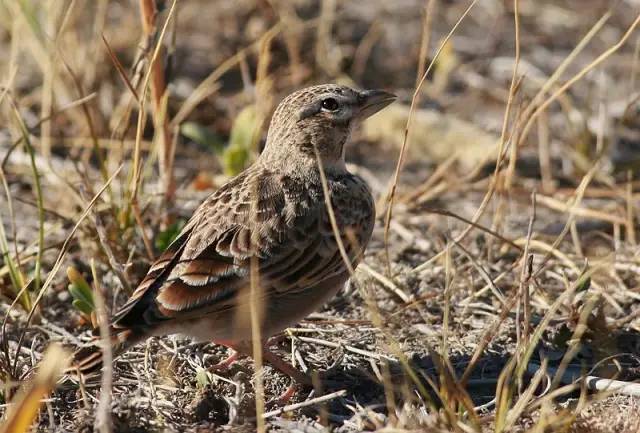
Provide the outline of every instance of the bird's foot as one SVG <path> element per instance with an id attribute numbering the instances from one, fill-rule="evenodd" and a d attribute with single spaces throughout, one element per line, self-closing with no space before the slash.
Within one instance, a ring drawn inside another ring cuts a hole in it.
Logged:
<path id="1" fill-rule="evenodd" d="M 289 404 L 291 400 L 301 389 L 301 385 L 295 382 L 289 385 L 286 390 L 275 399 L 275 404 L 278 406 L 283 406 Z"/>
<path id="2" fill-rule="evenodd" d="M 286 362 L 281 358 L 264 346 L 262 355 L 264 360 L 270 364 L 274 368 L 284 374 L 292 378 L 297 384 L 305 386 L 312 386 L 313 384 L 311 377 L 307 374 L 299 370 L 292 365 Z"/>
<path id="3" fill-rule="evenodd" d="M 244 355 L 234 349 L 230 349 L 232 353 L 228 357 L 221 361 L 215 364 L 208 368 L 208 371 L 213 372 L 219 372 L 227 370 L 238 360 L 244 356 Z"/>
<path id="4" fill-rule="evenodd" d="M 313 384 L 310 376 L 302 372 L 284 360 L 274 353 L 268 348 L 268 343 L 262 346 L 262 358 L 264 362 L 270 364 L 273 368 L 290 377 L 298 384 L 305 386 L 310 386 Z M 251 357 L 253 358 L 253 353 L 252 346 L 248 343 L 245 342 L 241 343 L 234 343 L 233 345 L 225 343 L 226 346 L 232 349 L 236 352 L 236 355 L 241 355 Z M 222 363 L 226 363 L 225 359 Z"/>

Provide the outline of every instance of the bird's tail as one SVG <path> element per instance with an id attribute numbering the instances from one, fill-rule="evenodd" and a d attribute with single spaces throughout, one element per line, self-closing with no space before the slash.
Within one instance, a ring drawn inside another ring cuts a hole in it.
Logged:
<path id="1" fill-rule="evenodd" d="M 96 374 L 100 372 L 103 365 L 103 353 L 101 349 L 101 342 L 100 337 L 96 337 L 92 345 L 80 348 L 73 355 L 72 365 L 65 371 L 66 375 L 77 378 L 81 376 L 85 378 Z M 142 339 L 140 334 L 130 329 L 113 329 L 112 327 L 110 338 L 112 356 L 113 360 Z"/>

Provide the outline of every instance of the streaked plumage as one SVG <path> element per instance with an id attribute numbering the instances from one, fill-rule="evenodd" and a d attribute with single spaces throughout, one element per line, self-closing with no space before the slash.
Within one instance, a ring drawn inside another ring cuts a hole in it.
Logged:
<path id="1" fill-rule="evenodd" d="M 379 91 L 359 92 L 343 86 L 321 85 L 301 90 L 284 99 L 273 115 L 264 152 L 251 167 L 224 185 L 201 204 L 177 238 L 150 268 L 148 274 L 128 301 L 114 317 L 112 328 L 117 353 L 148 336 L 179 333 L 232 346 L 252 340 L 249 307 L 251 288 L 251 265 L 258 271 L 259 304 L 262 308 L 261 334 L 264 339 L 297 322 L 326 302 L 344 285 L 349 275 L 338 248 L 327 212 L 314 146 L 321 155 L 333 207 L 343 243 L 353 266 L 357 265 L 371 236 L 375 217 L 373 198 L 362 178 L 348 172 L 344 162 L 344 146 L 355 123 L 384 107 L 393 100 L 393 95 Z"/>

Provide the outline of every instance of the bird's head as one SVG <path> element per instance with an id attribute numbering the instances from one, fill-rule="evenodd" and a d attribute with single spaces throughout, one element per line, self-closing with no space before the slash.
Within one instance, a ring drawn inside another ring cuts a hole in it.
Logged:
<path id="1" fill-rule="evenodd" d="M 330 84 L 309 87 L 293 93 L 284 99 L 275 111 L 270 124 L 265 148 L 263 154 L 265 158 L 293 161 L 300 158 L 316 160 L 315 147 L 317 149 L 325 166 L 344 167 L 344 147 L 354 125 L 385 107 L 395 100 L 395 95 L 381 90 L 367 90 L 359 91 L 346 86 Z"/>

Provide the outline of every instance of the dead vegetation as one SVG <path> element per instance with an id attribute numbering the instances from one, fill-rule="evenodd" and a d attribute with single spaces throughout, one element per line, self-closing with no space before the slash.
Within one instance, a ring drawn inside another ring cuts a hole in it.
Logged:
<path id="1" fill-rule="evenodd" d="M 35 431 L 325 431 L 509 431 L 636 432 L 640 392 L 640 261 L 637 242 L 640 146 L 638 1 L 544 0 L 453 2 L 434 0 L 363 1 L 74 1 L 0 0 L 0 250 L 0 311 L 4 317 L 0 338 L 0 410 L 3 432 L 22 432 L 35 417 Z M 402 101 L 361 128 L 348 151 L 354 169 L 368 181 L 378 198 L 378 221 L 371 245 L 351 284 L 323 309 L 278 339 L 277 350 L 303 370 L 322 371 L 322 380 L 284 407 L 275 401 L 289 382 L 267 365 L 258 376 L 252 360 L 240 360 L 226 372 L 212 373 L 206 369 L 226 356 L 224 348 L 173 337 L 150 339 L 116 360 L 97 383 L 62 383 L 48 395 L 63 364 L 57 344 L 73 349 L 86 343 L 108 314 L 119 307 L 202 199 L 256 157 L 272 109 L 284 94 L 307 84 L 334 81 L 393 89 Z"/>

